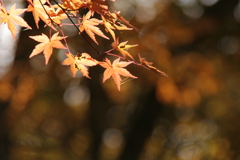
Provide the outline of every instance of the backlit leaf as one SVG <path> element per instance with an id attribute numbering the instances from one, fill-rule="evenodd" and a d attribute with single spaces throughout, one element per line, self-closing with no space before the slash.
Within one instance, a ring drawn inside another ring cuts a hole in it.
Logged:
<path id="1" fill-rule="evenodd" d="M 120 74 L 121 75 L 125 77 L 137 78 L 137 77 L 132 75 L 129 71 L 122 67 L 125 67 L 132 63 L 133 62 L 120 62 L 120 58 L 117 59 L 113 61 L 112 65 L 110 61 L 110 60 L 106 58 L 105 61 L 106 62 L 98 62 L 100 63 L 98 64 L 107 69 L 104 72 L 103 79 L 103 83 L 108 79 L 111 77 L 113 78 L 115 83 L 116 83 L 118 90 L 120 91 L 121 80 L 122 81 Z"/>
<path id="2" fill-rule="evenodd" d="M 16 40 L 16 36 L 17 30 L 15 24 L 17 24 L 23 27 L 27 27 L 26 28 L 32 29 L 23 18 L 19 16 L 19 15 L 23 13 L 28 9 L 15 9 L 16 5 L 15 3 L 10 9 L 9 13 L 4 7 L 0 6 L 0 24 L 4 23 L 8 25 L 8 28 L 11 32 L 14 39 Z"/>
<path id="3" fill-rule="evenodd" d="M 67 37 L 64 37 L 58 36 L 58 32 L 57 32 L 49 39 L 46 35 L 42 33 L 42 35 L 32 36 L 28 36 L 31 38 L 35 40 L 36 41 L 41 42 L 40 44 L 36 45 L 30 56 L 30 58 L 42 52 L 43 52 L 46 61 L 45 62 L 47 65 L 50 58 L 52 54 L 53 48 L 64 49 L 66 49 L 66 47 L 59 41 Z"/>
<path id="4" fill-rule="evenodd" d="M 79 29 L 82 33 L 85 29 L 85 31 L 93 41 L 97 44 L 99 43 L 96 41 L 95 34 L 96 34 L 104 38 L 109 39 L 107 36 L 105 36 L 103 32 L 97 27 L 95 26 L 98 25 L 103 22 L 95 18 L 91 18 L 90 20 L 91 14 L 92 12 L 89 11 L 83 18 L 83 20 Z"/>

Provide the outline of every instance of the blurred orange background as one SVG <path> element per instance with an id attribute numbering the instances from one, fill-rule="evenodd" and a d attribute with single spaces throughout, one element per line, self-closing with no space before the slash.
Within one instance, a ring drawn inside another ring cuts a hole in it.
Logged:
<path id="1" fill-rule="evenodd" d="M 55 50 L 47 67 L 42 54 L 29 59 L 29 55 L 37 43 L 27 37 L 49 31 L 45 29 L 36 30 L 31 13 L 27 13 L 23 16 L 34 30 L 21 30 L 15 43 L 9 46 L 13 39 L 3 32 L 4 25 L 0 30 L 0 160 L 8 160 L 67 160 L 187 160 L 231 160 L 240 158 L 240 94 L 240 37 L 240 2 L 236 0 L 227 1 L 223 0 L 116 0 L 116 2 L 109 2 L 110 9 L 120 11 L 122 16 L 135 26 L 140 29 L 140 33 L 133 31 L 122 31 L 116 32 L 122 42 L 128 40 L 130 44 L 140 44 L 129 51 L 134 57 L 138 58 L 138 53 L 148 61 L 153 62 L 153 66 L 167 73 L 169 77 L 160 76 L 139 66 L 129 65 L 128 70 L 139 79 L 124 80 L 119 93 L 113 79 L 102 83 L 102 74 L 104 69 L 99 66 L 89 68 L 92 79 L 86 79 L 80 73 L 73 79 L 68 66 L 60 65 L 66 57 L 63 50 Z M 86 52 L 98 60 L 98 56 L 75 31 L 65 26 L 65 33 L 69 36 L 68 43 L 73 52 Z M 112 42 L 98 38 L 99 46 L 95 46 L 101 51 L 109 50 Z M 17 1 L 5 1 L 7 6 Z M 18 1 L 25 7 L 25 1 Z"/>

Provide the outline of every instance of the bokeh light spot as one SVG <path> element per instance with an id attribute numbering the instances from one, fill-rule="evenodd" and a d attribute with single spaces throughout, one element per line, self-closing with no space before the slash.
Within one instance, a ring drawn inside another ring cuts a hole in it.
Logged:
<path id="1" fill-rule="evenodd" d="M 185 14 L 186 15 L 190 18 L 195 19 L 199 18 L 203 15 L 204 11 L 204 8 L 202 6 L 198 5 L 194 5 L 194 6 L 183 8 L 183 11 Z"/>
<path id="2" fill-rule="evenodd" d="M 223 38 L 219 40 L 218 44 L 218 48 L 219 48 L 221 52 L 229 54 L 233 54 L 237 52 L 239 49 L 239 41 L 237 37 L 233 36 L 227 36 L 223 37 Z"/>
<path id="3" fill-rule="evenodd" d="M 64 94 L 64 102 L 68 105 L 72 107 L 79 107 L 79 105 L 84 104 L 88 102 L 90 97 L 89 92 L 89 90 L 84 86 L 69 86 L 71 87 L 67 88 Z"/>
<path id="4" fill-rule="evenodd" d="M 205 6 L 211 6 L 217 3 L 219 1 L 217 0 L 199 0 L 200 3 Z"/>
<path id="5" fill-rule="evenodd" d="M 119 130 L 115 129 L 109 129 L 105 131 L 103 135 L 103 141 L 106 146 L 110 148 L 117 148 L 121 146 L 123 142 L 123 136 L 121 132 Z"/>
<path id="6" fill-rule="evenodd" d="M 176 3 L 177 5 L 187 7 L 192 6 L 197 4 L 197 1 L 195 0 L 177 0 Z"/>

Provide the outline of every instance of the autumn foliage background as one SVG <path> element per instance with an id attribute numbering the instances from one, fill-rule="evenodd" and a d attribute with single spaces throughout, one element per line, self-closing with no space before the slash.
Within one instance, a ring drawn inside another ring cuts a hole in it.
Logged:
<path id="1" fill-rule="evenodd" d="M 55 49 L 47 66 L 42 54 L 29 58 L 30 54 L 38 43 L 28 37 L 49 32 L 47 28 L 43 28 L 43 23 L 39 23 L 40 29 L 37 29 L 31 13 L 25 13 L 24 17 L 33 30 L 21 29 L 14 46 L 7 48 L 6 44 L 10 44 L 13 40 L 1 24 L 0 33 L 0 146 L 0 159 L 12 159 L 17 160 L 28 159 L 55 160 L 76 159 L 91 160 L 95 159 L 104 160 L 113 160 L 117 159 L 130 160 L 196 160 L 205 159 L 228 160 L 240 158 L 239 144 L 240 122 L 240 100 L 239 43 L 240 4 L 238 0 L 177 0 L 173 2 L 166 0 L 116 0 L 116 2 L 109 2 L 110 9 L 121 11 L 121 15 L 133 25 L 140 29 L 140 33 L 133 31 L 121 31 L 120 38 L 124 41 L 140 45 L 131 49 L 132 56 L 137 57 L 139 53 L 159 69 L 167 73 L 169 77 L 160 76 L 142 67 L 131 65 L 127 67 L 130 72 L 139 79 L 126 79 L 121 86 L 121 91 L 118 90 L 112 79 L 102 83 L 104 68 L 99 66 L 89 68 L 90 79 L 83 77 L 79 72 L 73 79 L 68 66 L 63 66 L 62 62 L 66 59 L 65 51 Z M 65 27 L 65 32 L 69 37 L 68 44 L 79 53 L 86 52 L 96 59 L 98 55 L 75 30 Z M 102 42 L 96 47 L 101 51 L 107 50 L 111 45 L 109 40 L 98 39 Z M 10 6 L 17 1 L 3 1 Z M 18 0 L 18 4 L 23 2 L 23 8 L 28 6 L 26 2 Z M 87 10 L 81 12 L 86 15 Z"/>

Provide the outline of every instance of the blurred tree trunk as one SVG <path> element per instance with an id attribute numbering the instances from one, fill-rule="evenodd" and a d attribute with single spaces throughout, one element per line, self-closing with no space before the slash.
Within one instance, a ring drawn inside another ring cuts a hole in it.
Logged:
<path id="1" fill-rule="evenodd" d="M 159 103 L 156 99 L 155 93 L 155 89 L 152 89 L 149 93 L 142 95 L 144 97 L 139 97 L 139 106 L 141 109 L 140 111 L 135 113 L 132 124 L 126 136 L 126 144 L 120 157 L 121 160 L 137 160 L 141 154 L 143 148 L 146 140 L 151 135 L 153 128 L 155 122 L 161 112 L 163 108 L 163 105 Z M 143 99 L 145 102 L 144 101 L 141 107 L 140 104 Z"/>

